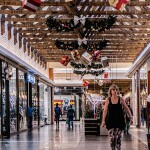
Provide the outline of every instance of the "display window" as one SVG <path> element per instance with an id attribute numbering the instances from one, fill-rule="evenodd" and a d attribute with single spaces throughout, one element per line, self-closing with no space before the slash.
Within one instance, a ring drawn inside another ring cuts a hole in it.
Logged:
<path id="1" fill-rule="evenodd" d="M 32 84 L 32 105 L 34 109 L 33 114 L 33 127 L 38 126 L 38 102 L 37 93 L 38 95 L 37 88 L 37 81 L 36 79 L 34 84 Z"/>
<path id="2" fill-rule="evenodd" d="M 17 104 L 16 89 L 16 68 L 13 68 L 15 67 L 9 65 L 8 67 L 8 71 L 6 71 L 8 72 L 4 71 L 9 74 L 8 77 L 7 76 L 6 74 L 6 78 L 8 78 L 9 78 L 9 99 L 10 115 L 10 133 L 16 132 L 17 130 Z"/>
<path id="3" fill-rule="evenodd" d="M 51 123 L 51 109 L 52 97 L 52 93 L 51 93 L 52 91 L 52 87 L 48 87 L 47 89 L 48 99 L 48 114 L 47 119 L 48 117 L 48 123 Z"/>
<path id="4" fill-rule="evenodd" d="M 5 74 L 5 70 L 4 70 L 6 66 L 6 63 L 2 62 L 2 84 L 1 82 L 2 86 L 2 120 L 1 120 L 2 124 L 2 133 L 5 134 L 3 133 L 7 132 L 7 108 L 6 110 L 7 106 L 6 101 L 7 103 L 6 98 L 6 81 Z M 0 115 L 0 120 L 1 118 L 1 117 Z M 1 123 L 0 125 L 1 127 Z"/>
<path id="5" fill-rule="evenodd" d="M 82 101 L 81 103 L 82 95 L 82 88 L 80 87 L 71 87 L 67 86 L 69 87 L 55 87 L 54 90 L 54 107 L 55 109 L 56 105 L 57 102 L 62 111 L 62 115 L 60 119 L 61 120 L 66 120 L 68 108 L 69 108 L 71 104 L 75 111 L 75 120 L 80 120 L 81 114 L 81 105 Z"/>
<path id="6" fill-rule="evenodd" d="M 79 111 L 79 102 L 76 102 L 74 99 L 74 96 L 70 95 L 61 95 L 60 97 L 55 95 L 54 98 L 55 98 L 54 101 L 54 109 L 56 107 L 56 103 L 58 103 L 58 104 L 61 109 L 62 113 L 62 118 L 61 116 L 60 120 L 66 120 L 67 116 L 67 112 L 69 107 L 70 107 L 71 104 L 74 109 L 76 113 L 74 114 L 77 115 Z M 76 117 L 75 115 L 75 118 L 76 119 L 79 119 L 77 118 Z M 78 101 L 78 99 L 76 100 Z"/>
<path id="7" fill-rule="evenodd" d="M 39 83 L 39 105 L 40 119 L 40 125 L 44 125 L 44 120 L 45 116 L 44 112 L 45 114 L 44 110 L 45 112 L 44 105 L 44 84 L 40 82 Z"/>
<path id="8" fill-rule="evenodd" d="M 147 95 L 148 97 L 147 88 L 147 81 L 148 83 L 147 78 L 147 70 L 145 66 L 143 66 L 142 68 L 141 66 L 140 72 L 140 76 L 141 74 L 140 79 L 140 116 L 141 126 L 146 128 L 146 123 L 147 117 L 146 113 L 147 107 Z"/>
<path id="9" fill-rule="evenodd" d="M 26 117 L 27 111 L 27 97 L 26 84 L 24 78 L 24 72 L 20 71 L 18 72 L 19 78 L 19 111 L 18 120 L 19 126 L 19 130 L 27 129 L 27 115 Z"/>

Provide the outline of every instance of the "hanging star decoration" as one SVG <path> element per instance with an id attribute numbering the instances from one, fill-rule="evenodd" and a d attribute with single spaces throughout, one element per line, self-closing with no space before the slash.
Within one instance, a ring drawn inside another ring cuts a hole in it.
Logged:
<path id="1" fill-rule="evenodd" d="M 105 40 L 105 39 L 98 42 L 99 43 L 94 43 L 91 41 L 87 41 L 86 43 L 84 42 L 80 43 L 80 41 L 76 40 L 77 41 L 67 42 L 66 43 L 60 40 L 56 40 L 55 45 L 56 45 L 58 49 L 64 50 L 68 50 L 70 51 L 78 49 L 80 47 L 81 47 L 90 52 L 91 52 L 96 49 L 97 50 L 101 50 L 105 48 L 106 48 L 108 41 L 109 40 Z"/>
<path id="2" fill-rule="evenodd" d="M 57 19 L 57 20 L 51 16 L 47 18 L 46 23 L 46 24 L 50 30 L 54 30 L 58 32 L 67 32 L 74 31 L 80 27 L 81 27 L 82 25 L 83 29 L 88 30 L 101 32 L 107 30 L 109 30 L 115 23 L 117 19 L 117 17 L 112 15 L 109 15 L 108 18 L 100 19 L 102 18 L 98 19 L 97 19 L 93 21 L 89 20 L 88 18 L 82 17 L 81 18 L 77 16 L 74 16 L 74 19 L 70 19 L 68 22 L 66 21 L 63 22 L 63 21 Z"/>

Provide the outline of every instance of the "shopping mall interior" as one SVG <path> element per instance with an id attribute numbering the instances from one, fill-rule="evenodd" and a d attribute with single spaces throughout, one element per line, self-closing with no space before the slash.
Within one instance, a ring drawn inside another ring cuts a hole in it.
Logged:
<path id="1" fill-rule="evenodd" d="M 102 118 L 105 108 L 106 100 L 108 96 L 109 87 L 114 83 L 118 88 L 118 95 L 125 104 L 132 109 L 132 114 L 128 118 L 134 117 L 130 126 L 129 131 L 122 130 L 122 150 L 126 149 L 133 150 L 150 149 L 150 135 L 149 131 L 150 121 L 150 97 L 148 97 L 150 93 L 150 0 L 49 0 L 0 0 L 0 149 L 11 150 L 47 150 L 65 150 L 70 149 L 74 150 L 111 149 L 109 140 L 110 136 L 105 126 L 102 126 Z M 71 105 L 74 110 L 72 130 L 69 125 L 72 121 L 68 120 L 68 112 Z M 57 103 L 61 111 L 57 119 L 55 110 Z M 59 128 L 55 125 L 58 118 L 59 120 Z M 116 145 L 116 150 L 121 150 Z M 31 116 L 28 115 L 31 110 Z M 118 113 L 115 117 L 117 119 Z"/>

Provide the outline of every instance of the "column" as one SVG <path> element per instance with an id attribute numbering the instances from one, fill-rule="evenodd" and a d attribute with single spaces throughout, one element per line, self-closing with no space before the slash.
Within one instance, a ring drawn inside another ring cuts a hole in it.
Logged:
<path id="1" fill-rule="evenodd" d="M 137 79 L 137 87 L 136 85 L 137 91 L 137 126 L 139 129 L 141 125 L 140 118 L 140 108 L 141 108 L 140 104 L 141 106 L 140 101 L 140 71 L 138 70 L 136 71 Z"/>
<path id="2" fill-rule="evenodd" d="M 49 80 L 50 78 L 53 82 L 54 78 L 53 68 L 49 68 Z"/>
<path id="3" fill-rule="evenodd" d="M 54 102 L 53 104 L 54 100 L 54 86 L 52 86 L 51 93 L 51 122 L 53 125 L 54 121 Z M 50 78 L 53 82 L 54 78 L 53 68 L 49 68 L 49 80 Z"/>
<path id="4" fill-rule="evenodd" d="M 134 115 L 133 120 L 133 125 L 136 125 L 136 122 L 137 118 L 136 120 L 137 113 L 136 109 L 137 107 L 136 98 L 137 100 L 136 95 L 136 88 L 135 90 L 136 84 L 135 79 L 135 75 L 133 75 L 132 78 L 132 93 L 131 100 L 132 106 L 131 106 L 133 110 L 133 115 L 134 113 L 133 117 Z"/>

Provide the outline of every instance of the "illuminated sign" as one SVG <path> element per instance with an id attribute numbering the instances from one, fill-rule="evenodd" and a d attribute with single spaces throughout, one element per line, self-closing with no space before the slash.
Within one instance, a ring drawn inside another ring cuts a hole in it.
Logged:
<path id="1" fill-rule="evenodd" d="M 25 81 L 33 84 L 35 83 L 35 77 L 33 75 L 26 73 L 25 74 Z"/>

